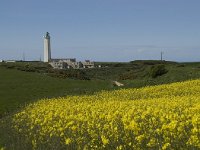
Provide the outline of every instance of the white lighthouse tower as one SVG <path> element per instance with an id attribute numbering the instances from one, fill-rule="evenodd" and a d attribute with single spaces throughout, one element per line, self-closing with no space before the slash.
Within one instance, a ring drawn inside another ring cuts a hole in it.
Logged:
<path id="1" fill-rule="evenodd" d="M 46 32 L 46 35 L 44 37 L 44 62 L 49 62 L 51 59 L 51 51 L 50 40 L 50 36 L 48 32 Z"/>

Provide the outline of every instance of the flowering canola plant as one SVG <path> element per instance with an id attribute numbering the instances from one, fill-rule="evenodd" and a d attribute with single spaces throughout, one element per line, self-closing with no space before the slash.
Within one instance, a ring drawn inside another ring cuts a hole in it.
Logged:
<path id="1" fill-rule="evenodd" d="M 147 87 L 136 89 L 123 89 L 112 91 L 103 91 L 93 95 L 77 96 L 69 96 L 65 98 L 49 99 L 44 99 L 29 105 L 13 117 L 13 126 L 16 131 L 17 132 L 25 136 L 31 142 L 33 149 L 40 149 L 44 146 L 59 149 L 138 149 L 200 149 L 200 80 L 193 80 L 184 82 L 155 86 Z"/>

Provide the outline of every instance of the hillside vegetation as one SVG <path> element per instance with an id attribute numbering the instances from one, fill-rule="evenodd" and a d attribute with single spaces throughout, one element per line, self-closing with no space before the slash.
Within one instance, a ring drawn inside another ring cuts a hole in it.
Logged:
<path id="1" fill-rule="evenodd" d="M 19 108 L 24 106 L 30 102 L 33 101 L 43 98 L 57 97 L 69 95 L 77 95 L 91 93 L 104 89 L 110 89 L 112 88 L 112 84 L 110 82 L 106 81 L 94 80 L 90 81 L 86 80 L 78 80 L 68 79 L 56 78 L 48 76 L 45 74 L 38 73 L 32 72 L 27 72 L 21 71 L 14 69 L 9 69 L 2 67 L 0 67 L 0 118 L 19 109 Z"/>
<path id="2" fill-rule="evenodd" d="M 140 79 L 150 80 L 157 77 L 162 76 L 162 81 L 164 78 L 164 83 L 180 81 L 196 78 L 200 78 L 200 63 L 179 63 L 166 61 L 140 60 L 142 61 L 134 61 L 125 63 L 115 62 L 96 62 L 95 65 L 97 66 L 101 65 L 101 68 L 96 67 L 91 69 L 72 69 L 62 70 L 54 69 L 46 63 L 40 62 L 28 62 L 6 63 L 0 63 L 0 67 L 22 71 L 27 72 L 33 72 L 57 78 L 83 80 L 142 80 Z M 155 70 L 162 66 L 164 71 L 159 76 L 159 73 L 154 77 L 152 70 Z"/>
<path id="3" fill-rule="evenodd" d="M 39 101 L 40 99 L 49 98 L 54 98 L 70 96 L 92 95 L 96 92 L 103 90 L 109 91 L 119 89 L 113 85 L 112 81 L 115 80 L 119 81 L 125 85 L 123 88 L 136 88 L 162 84 L 200 78 L 200 63 L 179 63 L 163 61 L 135 61 L 127 63 L 115 63 L 97 62 L 96 65 L 101 65 L 102 68 L 71 70 L 53 70 L 48 64 L 40 62 L 28 62 L 6 63 L 0 63 L 0 146 L 8 145 L 10 144 L 9 149 L 20 149 L 24 146 L 28 146 L 22 143 L 19 145 L 15 144 L 21 142 L 23 138 L 16 136 L 16 138 L 12 137 L 13 133 L 12 129 L 10 129 L 11 125 L 10 118 L 13 114 L 21 110 L 31 103 Z M 147 95 L 145 91 L 139 90 L 142 94 L 137 96 L 133 94 L 128 98 L 131 98 L 141 96 L 141 98 L 146 95 L 145 99 L 152 98 L 152 95 Z M 99 105 L 103 108 L 106 103 L 102 103 Z M 121 106 L 121 102 L 118 101 L 116 104 Z M 127 99 L 121 95 L 122 100 Z M 118 92 L 113 94 L 117 97 Z M 172 89 L 167 92 L 171 92 L 175 89 Z M 129 95 L 125 91 L 124 95 Z M 112 105 L 112 101 L 107 104 Z M 86 104 L 90 106 L 88 103 L 82 102 Z M 62 106 L 66 106 L 64 102 Z M 29 143 L 31 147 L 34 145 Z M 71 104 L 76 104 L 77 101 Z M 189 92 L 183 91 L 187 94 Z M 109 107 L 106 105 L 105 109 Z M 99 106 L 97 109 L 101 110 Z M 102 98 L 106 100 L 106 97 Z M 30 142 L 30 140 L 26 142 Z"/>
<path id="4" fill-rule="evenodd" d="M 12 145 L 16 149 L 111 149 L 193 149 L 195 150 L 200 148 L 200 141 L 199 137 L 200 133 L 200 80 L 193 80 L 184 82 L 147 87 L 136 89 L 124 89 L 112 91 L 103 91 L 92 95 L 74 96 L 69 96 L 62 98 L 44 99 L 29 105 L 8 119 L 6 124 L 12 126 L 6 131 L 11 131 L 12 136 L 5 141 L 10 144 L 3 145 L 10 150 Z M 8 136 L 6 132 L 5 137 Z"/>
<path id="5" fill-rule="evenodd" d="M 103 68 L 86 69 L 72 70 L 56 70 L 52 68 L 47 63 L 37 62 L 28 62 L 6 63 L 0 63 L 0 118 L 7 114 L 17 110 L 30 102 L 43 98 L 57 97 L 62 96 L 70 95 L 91 94 L 98 91 L 103 90 L 111 90 L 119 88 L 113 86 L 112 81 L 115 80 L 122 82 L 125 86 L 123 88 L 143 87 L 145 86 L 162 84 L 188 80 L 200 78 L 200 63 L 179 63 L 163 61 L 135 61 L 127 63 L 115 63 L 97 62 L 95 66 L 101 65 Z"/>

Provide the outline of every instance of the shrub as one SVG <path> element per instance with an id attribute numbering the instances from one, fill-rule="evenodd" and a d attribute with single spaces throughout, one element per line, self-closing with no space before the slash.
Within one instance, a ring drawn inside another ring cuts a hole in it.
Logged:
<path id="1" fill-rule="evenodd" d="M 137 74 L 133 71 L 129 71 L 127 72 L 126 72 L 122 74 L 119 76 L 119 80 L 132 80 L 137 78 Z"/>
<path id="2" fill-rule="evenodd" d="M 185 67 L 185 65 L 183 64 L 181 64 L 176 67 Z"/>
<path id="3" fill-rule="evenodd" d="M 152 66 L 150 72 L 150 76 L 153 78 L 155 78 L 159 76 L 163 76 L 162 75 L 167 73 L 168 71 L 165 67 L 165 65 L 155 65 L 157 66 Z"/>
<path id="4" fill-rule="evenodd" d="M 80 80 L 90 80 L 90 78 L 81 70 L 70 69 L 66 70 L 53 69 L 49 69 L 51 70 L 48 70 L 48 75 L 52 77 L 63 78 L 79 79 Z"/>

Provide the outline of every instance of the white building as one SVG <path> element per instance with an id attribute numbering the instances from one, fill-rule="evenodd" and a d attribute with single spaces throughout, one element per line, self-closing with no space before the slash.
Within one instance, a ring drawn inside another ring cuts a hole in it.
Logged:
<path id="1" fill-rule="evenodd" d="M 87 60 L 83 62 L 77 62 L 75 58 L 71 59 L 71 58 L 67 59 L 51 59 L 51 60 L 49 64 L 55 69 L 68 69 L 72 68 L 74 69 L 89 68 L 94 68 L 94 62 L 90 62 L 92 61 Z"/>
<path id="2" fill-rule="evenodd" d="M 14 63 L 18 61 L 15 60 L 5 60 L 6 63 Z"/>
<path id="3" fill-rule="evenodd" d="M 80 68 L 80 63 L 75 61 L 77 60 L 74 58 L 70 58 L 68 59 L 51 59 L 50 63 L 49 63 L 53 68 L 58 69 L 68 69 L 72 68 L 75 69 Z"/>
<path id="4" fill-rule="evenodd" d="M 85 60 L 84 62 L 80 62 L 82 67 L 85 68 L 94 68 L 94 62 L 92 62 L 89 60 Z"/>
<path id="5" fill-rule="evenodd" d="M 77 62 L 75 58 L 59 59 L 52 59 L 51 56 L 51 51 L 50 40 L 50 36 L 48 32 L 47 32 L 45 36 L 44 37 L 44 62 L 48 62 L 54 69 L 67 69 L 74 68 L 72 69 L 87 68 L 94 68 L 94 62 L 92 62 L 88 60 L 87 60 L 83 62 Z"/>
<path id="6" fill-rule="evenodd" d="M 44 62 L 49 62 L 51 59 L 51 51 L 50 40 L 50 36 L 48 32 L 47 32 L 45 36 L 44 37 Z"/>

